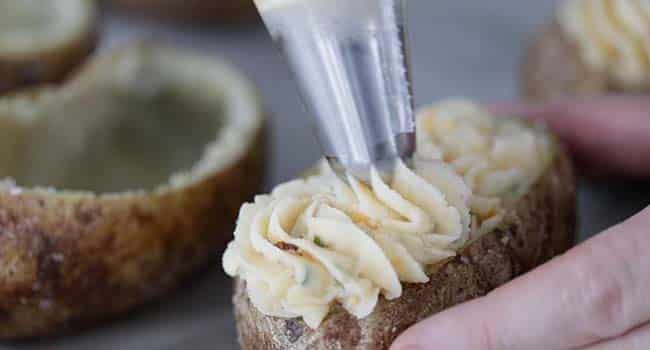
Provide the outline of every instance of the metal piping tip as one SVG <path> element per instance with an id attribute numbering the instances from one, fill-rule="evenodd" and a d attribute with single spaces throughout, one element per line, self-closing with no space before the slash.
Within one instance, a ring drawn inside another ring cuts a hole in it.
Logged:
<path id="1" fill-rule="evenodd" d="M 325 155 L 335 165 L 344 168 L 362 180 L 369 181 L 371 168 L 376 168 L 384 178 L 391 179 L 396 160 L 412 158 L 415 147 L 415 124 L 414 120 L 403 7 L 404 0 L 256 0 L 268 29 L 288 61 L 295 75 L 307 109 L 315 118 L 319 139 Z"/>
<path id="2" fill-rule="evenodd" d="M 370 179 L 370 171 L 374 168 L 384 180 L 388 181 L 392 178 L 392 174 L 399 160 L 409 165 L 413 154 L 415 150 L 415 133 L 397 135 L 395 139 L 395 148 L 391 147 L 382 147 L 386 145 L 377 145 L 373 149 L 372 158 L 369 160 L 364 159 L 358 160 L 347 158 L 340 158 L 333 156 L 326 157 L 332 167 L 340 172 L 347 171 L 359 179 L 369 183 Z"/>

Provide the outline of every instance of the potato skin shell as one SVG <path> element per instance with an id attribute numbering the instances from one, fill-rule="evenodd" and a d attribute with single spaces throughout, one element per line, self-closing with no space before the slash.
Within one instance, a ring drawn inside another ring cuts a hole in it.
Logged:
<path id="1" fill-rule="evenodd" d="M 581 96 L 586 97 L 602 95 L 610 93 L 648 94 L 650 91 L 631 91 L 613 81 L 606 75 L 591 68 L 582 58 L 578 47 L 565 33 L 558 22 L 554 21 L 538 34 L 528 49 L 521 67 L 521 92 L 522 96 L 535 101 L 548 101 L 558 98 L 569 96 Z"/>
<path id="2" fill-rule="evenodd" d="M 264 133 L 262 129 L 242 158 L 228 168 L 181 189 L 174 189 L 153 194 L 139 193 L 111 196 L 75 195 L 67 196 L 29 191 L 15 195 L 0 191 L 0 339 L 16 339 L 58 334 L 87 327 L 108 319 L 120 316 L 138 306 L 156 299 L 177 287 L 199 267 L 207 263 L 230 239 L 240 205 L 260 190 L 263 172 Z"/>
<path id="3" fill-rule="evenodd" d="M 484 295 L 498 287 L 569 249 L 574 243 L 576 231 L 576 187 L 572 164 L 564 152 L 555 159 L 553 165 L 532 190 L 511 209 L 502 227 L 472 243 L 456 257 L 430 270 L 431 282 L 424 284 L 406 284 L 402 298 L 390 301 L 381 298 L 375 312 L 366 319 L 358 320 L 337 305 L 318 330 L 311 330 L 301 319 L 284 319 L 264 316 L 249 302 L 244 281 L 237 279 L 235 283 L 234 304 L 240 343 L 243 350 L 278 350 L 282 349 L 299 350 L 306 349 L 321 350 L 388 350 L 393 341 L 405 330 L 419 321 L 452 306 Z"/>
<path id="4" fill-rule="evenodd" d="M 36 86 L 60 83 L 71 75 L 86 62 L 98 46 L 99 36 L 100 19 L 96 16 L 95 23 L 90 30 L 60 46 L 51 50 L 39 52 L 21 57 L 3 57 L 0 53 L 0 94 Z"/>
<path id="5" fill-rule="evenodd" d="M 124 10 L 145 16 L 175 21 L 188 24 L 195 23 L 205 24 L 216 23 L 230 23 L 245 22 L 249 21 L 255 17 L 257 13 L 254 5 L 253 0 L 112 0 L 115 6 Z"/>

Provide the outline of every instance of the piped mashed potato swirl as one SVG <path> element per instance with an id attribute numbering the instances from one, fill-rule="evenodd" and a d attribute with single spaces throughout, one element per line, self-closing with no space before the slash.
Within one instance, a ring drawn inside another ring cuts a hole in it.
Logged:
<path id="1" fill-rule="evenodd" d="M 253 203 L 247 203 L 241 209 L 234 240 L 224 254 L 223 263 L 225 271 L 246 281 L 249 298 L 256 308 L 265 315 L 286 318 L 302 317 L 308 326 L 317 328 L 329 312 L 332 304 L 338 302 L 355 317 L 363 318 L 371 314 L 381 295 L 389 300 L 402 296 L 402 283 L 428 283 L 427 268 L 454 256 L 468 241 L 497 227 L 505 215 L 504 192 L 514 185 L 521 186 L 537 176 L 543 160 L 539 158 L 549 154 L 549 144 L 541 141 L 546 135 L 532 131 L 524 136 L 518 134 L 527 130 L 517 122 L 498 122 L 479 107 L 467 101 L 452 101 L 433 106 L 419 115 L 418 154 L 409 168 L 402 163 L 397 164 L 391 182 L 386 182 L 376 172 L 372 172 L 370 183 L 366 184 L 347 174 L 337 174 L 325 161 L 317 174 L 277 186 L 271 194 L 258 196 Z M 454 141 L 444 136 L 447 131 L 461 139 Z"/>
<path id="2" fill-rule="evenodd" d="M 552 142 L 544 128 L 538 125 L 532 125 L 506 118 L 495 118 L 487 110 L 476 104 L 461 100 L 449 100 L 430 107 L 420 112 L 417 121 L 417 153 L 420 158 L 441 160 L 452 167 L 456 173 L 463 177 L 464 181 L 473 191 L 470 203 L 473 213 L 487 220 L 494 211 L 503 206 L 504 202 L 515 200 L 524 194 L 550 162 Z"/>
<path id="3" fill-rule="evenodd" d="M 582 58 L 593 70 L 607 75 L 613 83 L 621 87 L 631 89 L 643 89 L 650 88 L 650 0 L 569 0 L 559 9 L 558 21 L 563 30 L 577 45 Z"/>

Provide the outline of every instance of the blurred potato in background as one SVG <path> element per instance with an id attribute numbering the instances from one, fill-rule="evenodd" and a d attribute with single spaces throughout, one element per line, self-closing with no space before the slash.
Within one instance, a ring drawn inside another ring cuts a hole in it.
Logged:
<path id="1" fill-rule="evenodd" d="M 522 92 L 525 97 L 540 100 L 547 100 L 563 96 L 594 96 L 612 93 L 638 95 L 650 94 L 650 0 L 567 0 L 559 3 L 556 9 L 555 14 L 534 40 L 528 51 L 523 65 Z"/>
<path id="2" fill-rule="evenodd" d="M 95 0 L 0 0 L 0 94 L 43 84 L 57 83 L 64 79 L 86 61 L 87 57 L 94 51 L 98 43 L 98 35 L 100 24 L 100 12 Z"/>
<path id="3" fill-rule="evenodd" d="M 112 3 L 118 8 L 130 12 L 149 17 L 165 19 L 188 23 L 233 23 L 249 21 L 254 18 L 256 14 L 255 7 L 252 0 L 112 0 Z"/>

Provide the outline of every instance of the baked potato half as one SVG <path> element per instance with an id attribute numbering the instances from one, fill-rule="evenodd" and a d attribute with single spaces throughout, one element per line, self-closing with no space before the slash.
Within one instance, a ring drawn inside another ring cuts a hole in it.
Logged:
<path id="1" fill-rule="evenodd" d="M 253 0 L 111 0 L 118 8 L 145 16 L 166 19 L 186 23 L 234 23 L 244 21 L 255 17 L 256 12 Z"/>
<path id="2" fill-rule="evenodd" d="M 608 91 L 606 78 L 586 65 L 583 61 L 575 44 L 566 36 L 556 22 L 536 37 L 526 54 L 522 68 L 522 79 L 521 84 L 523 96 L 530 99 L 545 101 L 560 97 L 577 95 L 588 96 L 603 94 Z"/>
<path id="3" fill-rule="evenodd" d="M 0 101 L 0 176 L 7 178 L 0 184 L 0 339 L 12 339 L 48 335 L 87 326 L 117 316 L 167 293 L 208 261 L 229 238 L 240 205 L 259 189 L 263 174 L 263 119 L 259 100 L 251 83 L 229 65 L 201 55 L 161 46 L 138 45 L 95 60 L 62 88 L 4 97 Z"/>
<path id="4" fill-rule="evenodd" d="M 92 0 L 52 0 L 48 1 L 28 0 L 0 0 L 0 94 L 13 90 L 35 85 L 59 82 L 80 66 L 95 49 L 98 39 L 99 12 L 97 4 Z"/>
<path id="5" fill-rule="evenodd" d="M 507 190 L 498 196 L 502 199 L 504 214 L 498 224 L 477 235 L 473 224 L 471 238 L 457 248 L 457 254 L 425 267 L 428 281 L 424 283 L 404 283 L 401 296 L 394 299 L 380 296 L 373 312 L 366 317 L 354 317 L 343 303 L 333 302 L 328 314 L 318 327 L 309 326 L 302 318 L 272 317 L 255 306 L 255 300 L 264 300 L 264 296 L 252 295 L 246 280 L 254 273 L 247 270 L 235 281 L 234 304 L 239 339 L 243 349 L 269 350 L 290 349 L 332 349 L 387 350 L 399 334 L 422 319 L 455 305 L 483 295 L 569 249 L 574 242 L 576 231 L 576 186 L 571 161 L 559 143 L 551 136 L 541 131 L 548 142 L 548 152 L 538 169 L 516 181 L 522 185 L 513 191 Z M 472 181 L 472 171 L 465 172 L 462 157 L 445 151 L 439 157 L 465 175 L 468 183 Z M 419 122 L 418 129 L 424 139 L 431 138 L 425 124 Z M 521 130 L 510 126 L 521 123 L 506 120 L 502 130 Z M 464 139 L 461 143 L 470 148 L 474 140 Z M 501 147 L 498 140 L 488 146 L 495 150 Z M 418 142 L 419 152 L 427 147 L 426 142 Z M 278 293 L 280 287 L 270 286 L 269 293 Z M 444 131 L 457 138 L 453 127 Z M 474 110 L 462 107 L 457 114 Z M 515 141 L 522 149 L 527 142 Z M 474 191 L 485 192 L 478 186 L 472 186 Z M 296 300 L 284 300 L 291 306 Z M 446 143 L 441 138 L 432 143 Z M 422 155 L 432 155 L 436 152 L 423 152 Z M 424 111 L 424 115 L 436 112 Z M 253 222 L 259 225 L 257 216 Z"/>
<path id="6" fill-rule="evenodd" d="M 534 39 L 526 54 L 522 67 L 521 82 L 522 94 L 526 97 L 537 100 L 549 100 L 564 96 L 593 96 L 611 93 L 624 94 L 650 94 L 650 21 L 650 5 L 644 0 L 623 1 L 617 0 L 602 0 L 588 1 L 568 0 L 561 3 L 553 19 Z"/>

